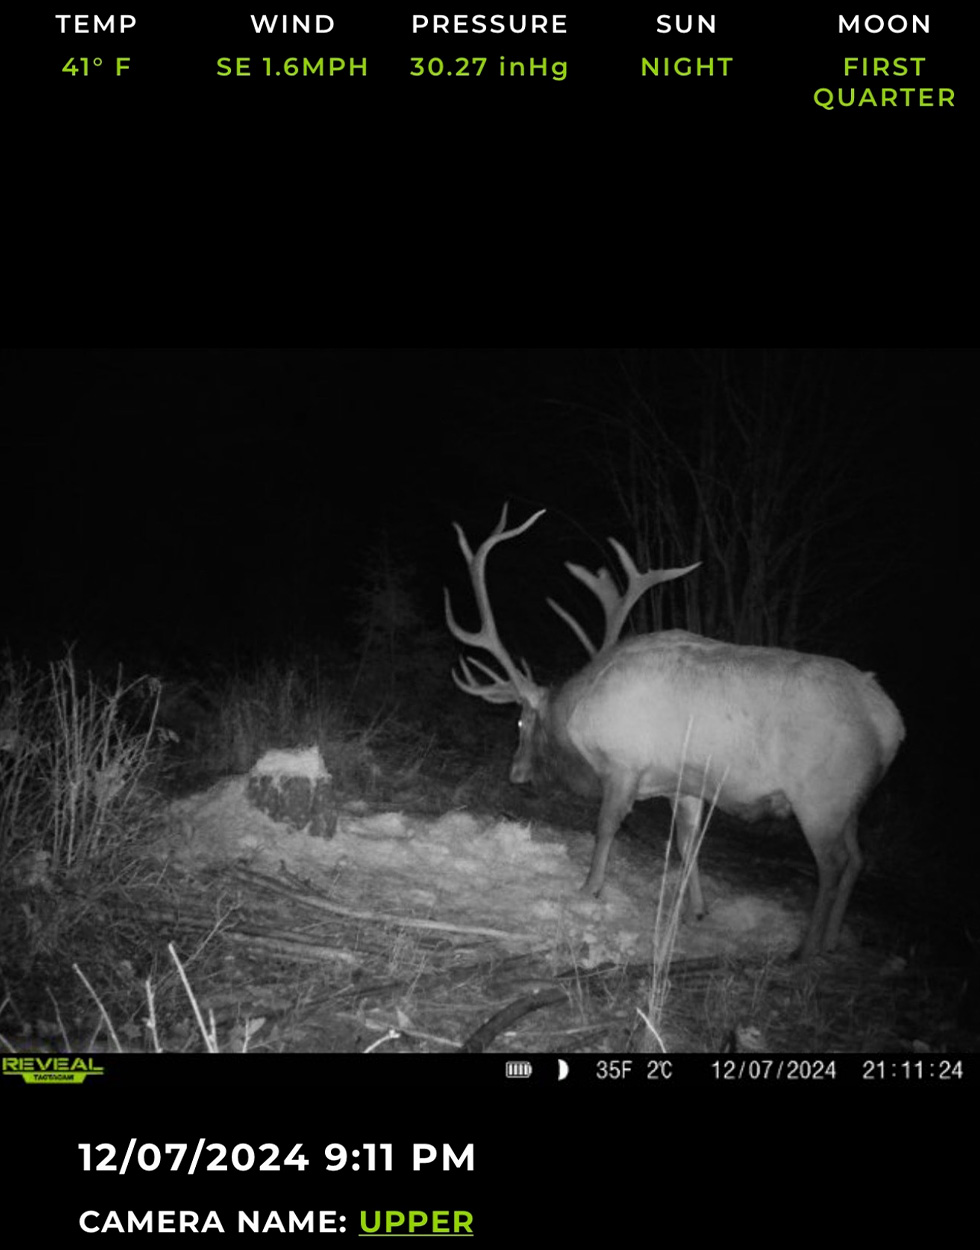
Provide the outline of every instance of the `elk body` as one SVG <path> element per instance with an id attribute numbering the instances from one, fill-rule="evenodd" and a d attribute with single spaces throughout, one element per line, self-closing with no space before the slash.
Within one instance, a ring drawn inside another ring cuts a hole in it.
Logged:
<path id="1" fill-rule="evenodd" d="M 553 778 L 584 797 L 601 797 L 595 849 L 583 891 L 600 894 L 612 840 L 635 801 L 665 795 L 673 802 L 679 848 L 689 871 L 690 902 L 698 916 L 705 912 L 696 862 L 698 834 L 706 802 L 744 819 L 795 814 L 814 856 L 818 874 L 818 893 L 802 948 L 803 957 L 836 947 L 847 905 L 862 864 L 857 838 L 857 818 L 864 801 L 890 765 L 905 734 L 898 710 L 873 677 L 841 660 L 780 649 L 729 644 L 683 631 L 666 631 L 617 640 L 631 609 L 646 589 L 689 573 L 696 566 L 639 573 L 626 551 L 611 539 L 627 576 L 628 590 L 621 594 L 607 569 L 594 574 L 572 563 L 566 567 L 600 599 L 607 622 L 603 641 L 597 649 L 576 620 L 549 599 L 593 657 L 586 667 L 555 691 L 536 685 L 526 665 L 516 666 L 499 640 L 486 589 L 485 561 L 494 545 L 525 532 L 543 513 L 508 531 L 506 505 L 496 528 L 474 554 L 459 524 L 455 526 L 482 619 L 479 631 L 464 631 L 454 620 L 446 591 L 447 624 L 459 642 L 488 651 L 504 670 L 503 678 L 477 659 L 461 660 L 463 675 L 452 674 L 461 690 L 494 703 L 515 702 L 521 705 L 519 745 L 509 774 L 514 783 Z M 473 666 L 489 680 L 478 681 Z"/>

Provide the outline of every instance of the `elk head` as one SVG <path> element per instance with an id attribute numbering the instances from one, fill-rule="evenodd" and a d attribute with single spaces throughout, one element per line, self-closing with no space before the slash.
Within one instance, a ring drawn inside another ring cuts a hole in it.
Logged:
<path id="1" fill-rule="evenodd" d="M 445 611 L 449 630 L 463 645 L 487 651 L 503 669 L 502 677 L 480 660 L 460 658 L 461 676 L 454 670 L 452 679 L 462 691 L 493 703 L 520 703 L 519 742 L 510 771 L 510 781 L 520 784 L 539 779 L 557 780 L 584 798 L 602 794 L 601 778 L 568 739 L 565 730 L 568 699 L 561 698 L 569 687 L 554 692 L 537 684 L 524 661 L 518 668 L 499 639 L 486 586 L 486 562 L 489 552 L 500 543 L 524 533 L 545 513 L 543 508 L 516 527 L 507 530 L 508 504 L 504 504 L 498 525 L 474 554 L 459 523 L 453 523 L 469 573 L 480 617 L 480 628 L 476 631 L 462 630 L 453 616 L 449 592 L 445 589 Z M 621 543 L 609 538 L 626 574 L 627 588 L 622 593 L 607 568 L 601 568 L 595 573 L 568 561 L 566 568 L 597 597 L 604 612 L 605 626 L 601 643 L 597 647 L 577 620 L 551 597 L 546 601 L 576 635 L 593 661 L 614 647 L 633 606 L 648 589 L 691 572 L 699 565 L 640 573 Z M 476 668 L 489 680 L 480 682 L 472 669 Z"/>

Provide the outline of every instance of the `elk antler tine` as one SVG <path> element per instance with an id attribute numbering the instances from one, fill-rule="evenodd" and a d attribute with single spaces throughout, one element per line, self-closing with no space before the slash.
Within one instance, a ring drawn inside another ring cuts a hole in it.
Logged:
<path id="1" fill-rule="evenodd" d="M 465 645 L 485 649 L 500 664 L 506 675 L 505 680 L 477 661 L 472 661 L 492 680 L 489 686 L 480 686 L 473 674 L 464 668 L 469 684 L 456 683 L 468 693 L 475 694 L 494 702 L 511 701 L 521 702 L 540 693 L 526 668 L 515 665 L 499 638 L 492 612 L 486 585 L 485 565 L 488 554 L 498 543 L 522 534 L 543 515 L 543 508 L 518 526 L 507 530 L 508 505 L 505 501 L 497 526 L 476 550 L 472 550 L 460 525 L 453 521 L 460 547 L 467 564 L 480 618 L 480 628 L 475 631 L 468 631 L 459 626 L 452 613 L 449 591 L 445 589 L 445 608 L 447 624 L 452 634 Z"/>

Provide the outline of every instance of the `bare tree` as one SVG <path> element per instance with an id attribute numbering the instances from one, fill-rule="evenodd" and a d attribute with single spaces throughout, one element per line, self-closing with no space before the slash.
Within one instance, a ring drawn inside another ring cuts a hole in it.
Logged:
<path id="1" fill-rule="evenodd" d="M 614 353 L 613 395 L 590 410 L 599 416 L 607 476 L 639 565 L 657 567 L 702 560 L 703 573 L 679 584 L 674 593 L 683 597 L 684 623 L 690 630 L 741 643 L 788 646 L 825 641 L 850 592 L 868 589 L 886 570 L 874 561 L 875 525 L 855 525 L 874 498 L 874 475 L 867 472 L 874 433 L 873 425 L 831 404 L 832 358 L 818 351 L 790 349 L 692 349 L 678 369 L 675 355 L 666 369 L 663 355 L 652 349 L 627 349 Z M 638 605 L 634 621 L 639 632 L 664 628 L 662 599 L 650 595 Z M 854 527 L 845 539 L 831 541 L 829 532 Z"/>

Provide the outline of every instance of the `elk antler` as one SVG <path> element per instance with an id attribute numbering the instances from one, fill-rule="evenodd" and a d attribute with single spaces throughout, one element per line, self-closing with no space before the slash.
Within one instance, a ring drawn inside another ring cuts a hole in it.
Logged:
<path id="1" fill-rule="evenodd" d="M 485 564 L 488 553 L 497 544 L 524 532 L 544 514 L 544 509 L 538 511 L 522 524 L 510 530 L 506 528 L 508 506 L 505 502 L 497 527 L 473 554 L 460 524 L 453 522 L 461 549 L 467 564 L 481 620 L 480 630 L 473 632 L 462 629 L 453 617 L 449 592 L 445 589 L 445 609 L 447 624 L 452 634 L 465 645 L 486 650 L 496 659 L 506 673 L 506 678 L 501 677 L 480 660 L 460 658 L 463 679 L 453 670 L 452 677 L 457 686 L 466 693 L 477 696 L 494 703 L 525 702 L 534 705 L 539 701 L 542 691 L 535 683 L 528 667 L 522 662 L 521 669 L 516 666 L 499 639 L 489 601 L 485 578 Z M 474 675 L 471 665 L 490 678 L 489 684 L 481 684 Z"/>
<path id="2" fill-rule="evenodd" d="M 657 585 L 681 577 L 699 567 L 700 562 L 681 568 L 654 570 L 641 574 L 625 549 L 616 539 L 608 539 L 619 558 L 627 577 L 627 589 L 621 593 L 608 569 L 604 567 L 593 573 L 578 564 L 566 561 L 566 568 L 591 591 L 596 595 L 602 606 L 606 622 L 603 641 L 597 649 L 578 621 L 565 609 L 550 597 L 547 601 L 552 608 L 570 627 L 591 656 L 606 650 L 617 641 L 630 612 L 640 597 L 649 589 Z"/>

